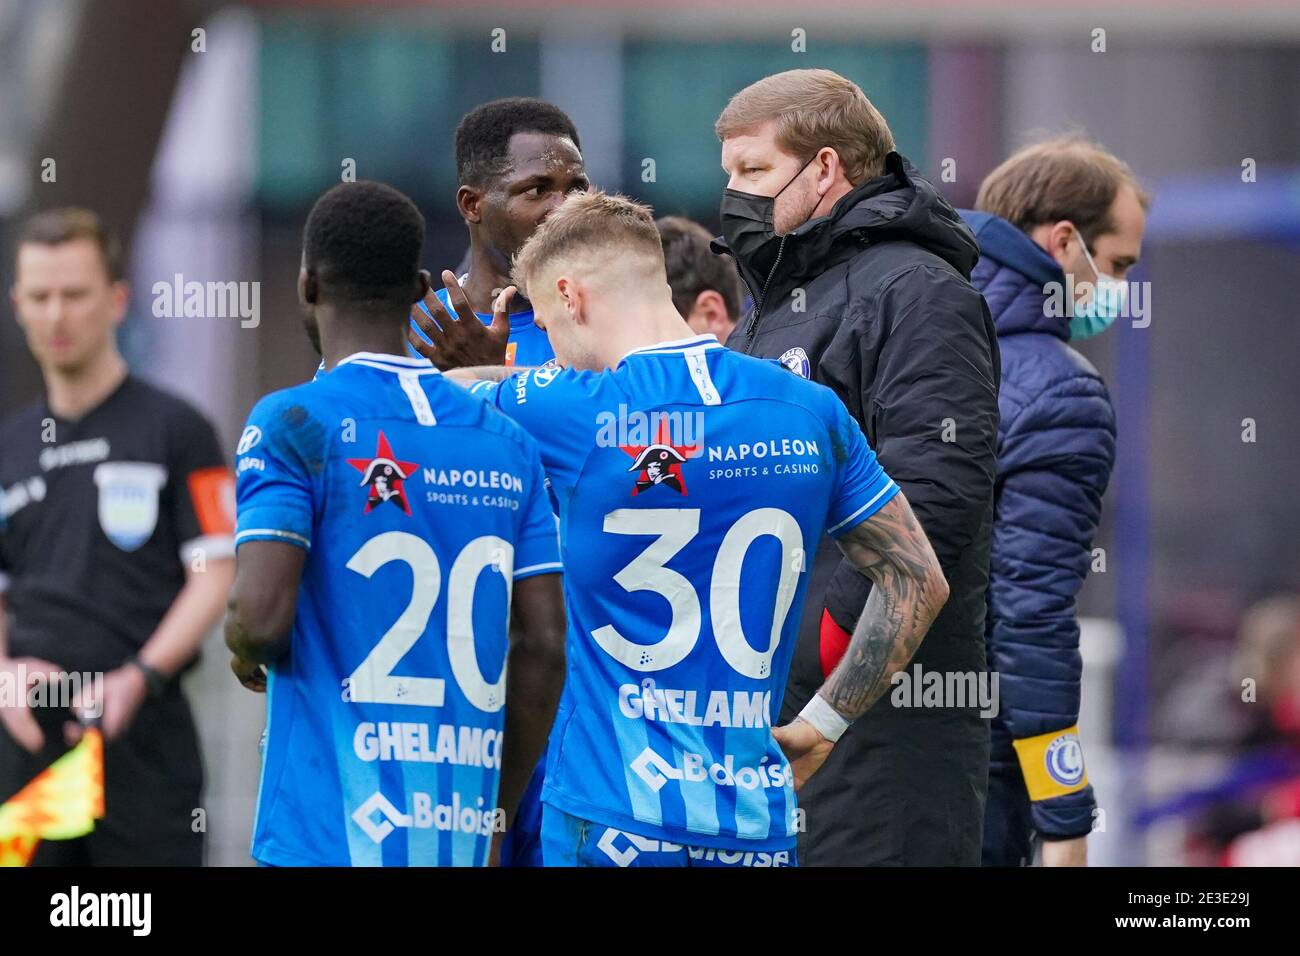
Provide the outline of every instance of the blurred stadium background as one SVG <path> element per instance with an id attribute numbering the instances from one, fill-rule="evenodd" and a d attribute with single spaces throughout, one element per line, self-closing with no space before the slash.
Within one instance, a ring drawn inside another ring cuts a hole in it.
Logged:
<path id="1" fill-rule="evenodd" d="M 358 177 L 386 180 L 413 196 L 427 217 L 426 267 L 455 268 L 467 244 L 455 207 L 451 132 L 464 110 L 499 95 L 540 95 L 575 118 L 592 181 L 714 226 L 723 179 L 711 125 L 732 92 L 772 71 L 827 66 L 857 81 L 889 120 L 901 150 L 958 205 L 970 205 L 982 176 L 1032 132 L 1080 128 L 1125 159 L 1156 195 L 1139 273 L 1153 289 L 1149 328 L 1126 323 L 1082 346 L 1109 382 L 1120 419 L 1119 461 L 1098 542 L 1106 564 L 1085 586 L 1083 737 L 1105 824 L 1091 841 L 1094 864 L 1187 864 L 1300 856 L 1300 778 L 1264 703 L 1242 703 L 1242 679 L 1259 679 L 1238 651 L 1241 615 L 1255 600 L 1300 589 L 1300 350 L 1292 298 L 1300 284 L 1300 5 L 1293 0 L 1096 0 L 1090 3 L 937 0 L 834 2 L 800 6 L 755 0 L 734 11 L 691 2 L 459 3 L 123 0 L 0 0 L 0 223 L 9 226 L 27 210 L 77 203 L 97 209 L 129 239 L 133 305 L 121 342 L 133 369 L 191 399 L 215 419 L 229 448 L 256 397 L 308 377 L 317 363 L 299 324 L 295 287 L 301 225 L 310 202 L 354 159 Z M 217 635 L 190 679 L 205 746 L 210 864 L 246 864 L 264 706 L 232 679 Z M 150 287 L 179 273 L 188 280 L 261 281 L 261 321 L 153 318 Z M 7 412 L 39 393 L 39 376 L 9 315 L 0 324 L 0 410 Z M 41 181 L 43 158 L 56 159 L 57 181 Z M 1255 421 L 1255 441 L 1243 441 L 1244 419 Z M 3 275 L 12 279 L 12 247 L 6 244 Z M 955 181 L 943 180 L 944 161 L 955 160 Z M 1105 31 L 1105 52 L 1094 52 L 1097 28 Z"/>

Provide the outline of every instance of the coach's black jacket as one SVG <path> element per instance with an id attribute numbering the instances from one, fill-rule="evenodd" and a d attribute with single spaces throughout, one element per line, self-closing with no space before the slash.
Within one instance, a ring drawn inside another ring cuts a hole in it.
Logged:
<path id="1" fill-rule="evenodd" d="M 727 345 L 758 356 L 776 358 L 835 390 L 861 426 L 887 473 L 900 485 L 932 543 L 950 586 L 950 598 L 912 661 L 926 670 L 980 673 L 985 668 L 984 627 L 997 448 L 999 363 L 995 328 L 985 301 L 968 280 L 979 254 L 975 237 L 955 211 L 897 152 L 888 154 L 885 174 L 857 185 L 826 216 L 811 220 L 787 235 L 767 261 L 737 263 L 755 301 L 754 311 L 736 328 Z M 987 787 L 988 725 L 975 708 L 926 710 L 894 707 L 888 694 L 841 739 L 827 764 L 800 794 L 808 828 L 799 850 L 804 864 L 979 863 L 984 795 Z M 818 556 L 781 720 L 792 718 L 824 680 L 817 624 L 824 606 L 839 627 L 851 632 L 865 604 L 870 582 L 825 543 Z M 715 252 L 730 252 L 723 240 L 715 240 Z"/>

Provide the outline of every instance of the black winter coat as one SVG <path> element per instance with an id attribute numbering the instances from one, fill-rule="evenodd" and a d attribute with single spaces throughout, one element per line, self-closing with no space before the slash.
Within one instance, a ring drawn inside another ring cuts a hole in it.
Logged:
<path id="1" fill-rule="evenodd" d="M 730 337 L 728 346 L 757 356 L 781 359 L 788 367 L 833 388 L 859 423 L 886 472 L 899 484 L 933 545 L 950 587 L 950 597 L 912 661 L 927 670 L 978 673 L 985 667 L 984 637 L 998 432 L 999 353 L 993 320 L 982 296 L 968 281 L 979 254 L 974 236 L 952 207 L 900 154 L 890 153 L 885 174 L 862 183 L 839 200 L 828 215 L 808 221 L 776 243 L 764 261 L 737 263 L 756 306 Z M 825 542 L 819 552 L 787 690 L 784 720 L 797 711 L 824 681 L 817 622 L 824 606 L 838 626 L 851 632 L 870 592 L 870 582 Z M 980 815 L 988 764 L 980 768 L 975 749 L 987 760 L 987 725 L 975 707 L 944 715 L 962 723 L 962 741 L 983 740 L 982 748 L 933 739 L 933 746 L 971 750 L 962 787 L 977 789 Z M 931 732 L 922 718 L 898 724 L 912 746 Z M 891 705 L 887 694 L 858 724 L 874 720 Z M 971 820 L 977 854 L 981 821 Z M 714 251 L 729 254 L 725 241 L 714 240 Z M 815 588 L 830 576 L 824 596 Z M 976 800 L 970 800 L 965 816 L 973 816 Z M 849 855 L 834 862 L 860 862 Z"/>

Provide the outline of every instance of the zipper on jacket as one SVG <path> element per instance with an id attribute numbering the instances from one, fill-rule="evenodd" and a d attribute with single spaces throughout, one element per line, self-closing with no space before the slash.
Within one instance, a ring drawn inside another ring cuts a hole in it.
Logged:
<path id="1" fill-rule="evenodd" d="M 746 337 L 745 354 L 750 354 L 754 341 L 756 330 L 762 307 L 766 297 L 767 291 L 780 263 L 788 234 L 782 236 L 778 248 L 778 253 L 764 283 L 760 296 L 755 298 L 755 309 L 746 329 Z M 750 294 L 754 298 L 753 291 L 741 272 L 741 278 Z"/>
<path id="2" fill-rule="evenodd" d="M 757 314 L 759 305 L 759 300 L 742 271 L 738 269 L 737 273 L 741 280 L 749 296 L 754 302 L 755 306 L 755 310 L 747 324 L 746 331 L 747 340 L 753 336 L 753 323 Z"/>

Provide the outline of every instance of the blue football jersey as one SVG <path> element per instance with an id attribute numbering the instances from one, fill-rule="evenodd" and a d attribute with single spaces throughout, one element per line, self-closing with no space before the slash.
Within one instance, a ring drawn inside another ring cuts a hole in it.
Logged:
<path id="1" fill-rule="evenodd" d="M 511 581 L 560 570 L 556 530 L 535 442 L 517 425 L 466 394 L 422 359 L 358 352 L 315 381 L 271 394 L 255 405 L 237 448 L 237 544 L 258 540 L 282 541 L 307 550 L 288 655 L 269 669 L 267 731 L 253 842 L 253 857 L 273 865 L 483 865 L 500 816 L 497 809 Z"/>
<path id="2" fill-rule="evenodd" d="M 798 819 L 790 769 L 770 730 L 780 708 L 813 555 L 823 532 L 844 533 L 886 504 L 899 490 L 882 469 L 857 426 L 835 394 L 772 363 L 726 350 L 710 335 L 633 351 L 614 370 L 597 373 L 545 368 L 473 388 L 521 424 L 537 439 L 559 514 L 569 628 L 567 682 L 551 737 L 543 801 L 575 817 L 673 843 L 727 849 L 785 849 L 794 845 Z"/>
<path id="3" fill-rule="evenodd" d="M 555 359 L 547 334 L 534 323 L 534 314 L 531 310 L 510 314 L 510 334 L 507 344 L 506 365 L 525 367 L 541 366 Z M 436 296 L 450 315 L 456 315 L 445 287 L 435 289 Z M 412 319 L 411 327 L 417 335 L 426 342 L 431 341 Z M 493 318 L 492 314 L 475 313 L 485 325 L 490 325 Z M 432 318 L 429 308 L 421 301 L 418 307 Z M 408 346 L 412 355 L 418 355 L 413 348 Z"/>

